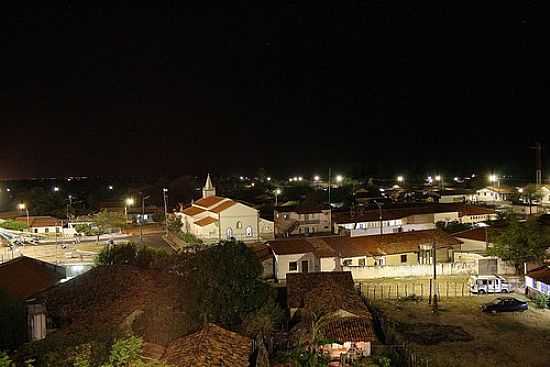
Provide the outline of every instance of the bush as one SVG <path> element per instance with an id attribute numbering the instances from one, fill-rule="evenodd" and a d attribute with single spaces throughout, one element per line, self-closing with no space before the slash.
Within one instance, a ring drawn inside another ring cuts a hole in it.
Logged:
<path id="1" fill-rule="evenodd" d="M 146 269 L 149 268 L 162 268 L 168 265 L 170 258 L 166 251 L 153 249 L 145 246 L 139 247 L 133 243 L 127 243 L 129 244 L 117 245 L 110 247 L 104 247 L 98 255 L 96 259 L 96 265 L 131 265 Z"/>
<path id="2" fill-rule="evenodd" d="M 13 220 L 5 220 L 7 221 L 0 222 L 0 227 L 8 230 L 21 231 L 22 231 L 28 228 L 27 224 L 25 223 Z"/>
<path id="3" fill-rule="evenodd" d="M 544 309 L 550 306 L 550 298 L 548 295 L 542 294 L 540 294 L 540 293 L 536 295 L 534 299 L 534 302 L 537 307 L 537 308 Z"/>

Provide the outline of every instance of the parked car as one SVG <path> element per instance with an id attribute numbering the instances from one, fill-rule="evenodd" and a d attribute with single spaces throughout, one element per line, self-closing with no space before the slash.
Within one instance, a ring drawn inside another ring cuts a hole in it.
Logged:
<path id="1" fill-rule="evenodd" d="M 480 275 L 478 276 L 471 276 L 469 280 L 470 292 L 475 293 L 483 294 L 490 293 L 508 293 L 512 291 L 512 285 L 504 278 L 500 276 L 496 275 Z"/>
<path id="2" fill-rule="evenodd" d="M 491 302 L 482 305 L 481 307 L 483 312 L 492 312 L 490 313 L 505 312 L 526 311 L 528 308 L 528 303 L 511 297 L 500 297 L 502 298 L 497 298 Z"/>

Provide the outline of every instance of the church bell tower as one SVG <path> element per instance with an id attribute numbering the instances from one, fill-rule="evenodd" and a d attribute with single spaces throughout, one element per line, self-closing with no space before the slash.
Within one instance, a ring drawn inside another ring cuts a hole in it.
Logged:
<path id="1" fill-rule="evenodd" d="M 216 191 L 214 186 L 212 184 L 211 179 L 209 173 L 208 175 L 205 184 L 202 190 L 202 197 L 204 198 L 217 195 L 216 194 Z"/>

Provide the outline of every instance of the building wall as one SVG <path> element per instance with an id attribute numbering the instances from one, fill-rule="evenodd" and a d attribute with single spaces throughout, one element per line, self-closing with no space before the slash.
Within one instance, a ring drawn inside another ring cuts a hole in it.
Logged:
<path id="1" fill-rule="evenodd" d="M 418 264 L 418 259 L 417 254 L 413 252 L 413 253 L 400 254 L 392 255 L 385 256 L 387 266 L 392 266 L 413 265 Z M 402 263 L 402 255 L 406 261 Z"/>
<path id="2" fill-rule="evenodd" d="M 227 235 L 228 229 L 231 229 L 233 237 L 238 240 L 247 241 L 257 241 L 259 238 L 259 215 L 257 210 L 240 203 L 236 204 L 220 213 L 220 226 L 222 239 L 227 239 Z M 251 228 L 252 232 L 250 236 L 247 233 L 247 228 Z"/>
<path id="3" fill-rule="evenodd" d="M 320 271 L 320 264 L 319 260 L 315 257 L 313 253 L 305 253 L 303 254 L 281 255 L 275 254 L 276 267 L 277 279 L 282 280 L 286 280 L 286 273 L 294 273 L 303 272 L 302 261 L 308 261 L 308 271 L 311 272 Z M 293 271 L 289 270 L 289 264 L 292 262 L 297 262 L 297 269 Z"/>
<path id="4" fill-rule="evenodd" d="M 459 213 L 457 212 L 448 212 L 444 213 L 435 213 L 434 216 L 434 222 L 432 223 L 443 222 L 458 222 L 459 220 Z"/>
<path id="5" fill-rule="evenodd" d="M 324 257 L 319 260 L 320 262 L 320 271 L 339 271 L 341 268 L 340 259 L 337 257 Z"/>
<path id="6" fill-rule="evenodd" d="M 42 234 L 53 235 L 55 236 L 57 230 L 58 235 L 63 235 L 63 228 L 60 226 L 47 226 L 45 227 L 31 227 L 30 229 L 32 233 Z"/>
<path id="7" fill-rule="evenodd" d="M 268 239 L 273 239 L 274 237 L 274 222 L 261 218 L 259 218 L 259 225 L 260 237 L 265 240 Z"/>
<path id="8" fill-rule="evenodd" d="M 381 227 L 384 234 L 424 230 L 435 229 L 436 225 L 433 223 L 424 223 L 420 224 L 406 224 L 395 226 Z M 365 229 L 354 229 L 350 230 L 350 236 L 353 237 L 369 235 L 376 235 L 380 234 L 380 228 L 367 228 Z"/>
<path id="9" fill-rule="evenodd" d="M 467 200 L 467 196 L 463 194 L 461 195 L 445 195 L 440 197 L 439 202 L 440 203 L 461 203 L 466 201 Z"/>
<path id="10" fill-rule="evenodd" d="M 540 293 L 545 294 L 550 296 L 550 285 L 544 283 L 536 280 L 528 276 L 525 276 L 525 284 L 531 296 L 535 295 L 536 293 Z"/>
<path id="11" fill-rule="evenodd" d="M 319 212 L 306 214 L 294 212 L 277 212 L 275 216 L 275 221 L 277 224 L 276 228 L 290 228 L 294 223 L 298 222 L 298 226 L 294 230 L 290 232 L 291 235 L 295 235 L 309 233 L 317 233 L 330 232 L 330 210 L 324 210 Z M 282 234 L 281 232 L 276 234 Z"/>
<path id="12" fill-rule="evenodd" d="M 354 280 L 400 277 L 429 277 L 433 275 L 434 268 L 433 265 L 405 265 L 403 266 L 362 267 L 343 267 L 342 271 L 351 271 Z M 477 269 L 476 268 L 475 263 L 438 263 L 436 266 L 436 271 L 438 275 L 469 275 L 476 274 Z"/>

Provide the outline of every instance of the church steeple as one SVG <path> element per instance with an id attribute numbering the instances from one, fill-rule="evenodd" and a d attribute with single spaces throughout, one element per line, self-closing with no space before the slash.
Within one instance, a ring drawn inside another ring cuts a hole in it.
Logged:
<path id="1" fill-rule="evenodd" d="M 211 179 L 209 173 L 202 191 L 203 195 L 203 199 L 204 198 L 217 195 L 216 194 L 216 191 L 214 186 L 212 184 Z"/>

